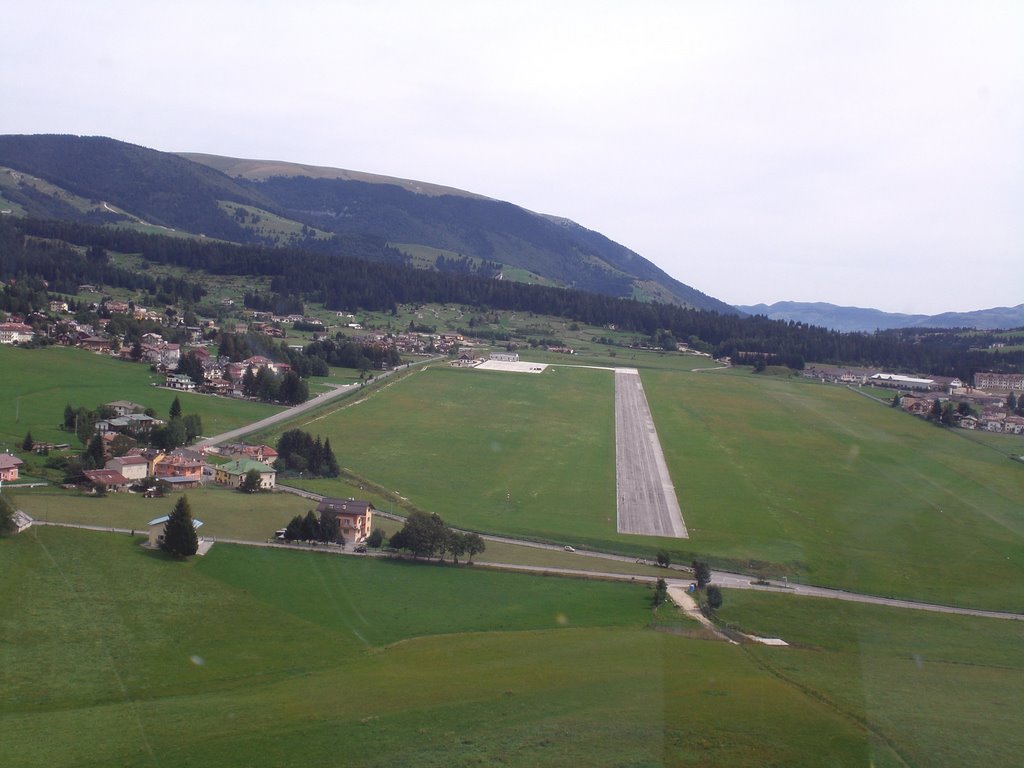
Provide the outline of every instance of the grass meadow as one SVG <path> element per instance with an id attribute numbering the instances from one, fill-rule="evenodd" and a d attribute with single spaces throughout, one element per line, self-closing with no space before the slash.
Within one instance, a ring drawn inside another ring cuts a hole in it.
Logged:
<path id="1" fill-rule="evenodd" d="M 754 594 L 729 590 L 720 618 L 750 633 L 785 639 L 794 646 L 784 650 L 755 645 L 743 646 L 750 656 L 772 675 L 809 691 L 852 719 L 866 723 L 878 741 L 895 746 L 908 765 L 953 766 L 1011 766 L 1019 763 L 1024 743 L 1019 717 L 1024 709 L 1024 623 L 938 614 L 775 594 Z"/>
<path id="2" fill-rule="evenodd" d="M 0 647 L 0 716 L 6 764 L 22 766 L 119 766 L 560 765 L 897 766 L 897 753 L 855 716 L 774 673 L 744 648 L 650 628 L 649 589 L 642 587 L 217 545 L 206 557 L 180 563 L 139 547 L 134 539 L 103 533 L 43 528 L 0 542 L 0 605 L 5 641 Z M 893 744 L 903 750 L 901 727 L 894 727 Z"/>
<path id="3" fill-rule="evenodd" d="M 613 385 L 610 372 L 558 367 L 539 375 L 433 368 L 419 372 L 354 405 L 315 416 L 304 427 L 329 436 L 343 466 L 396 499 L 439 514 L 451 523 L 482 530 L 647 555 L 664 546 L 679 560 L 705 556 L 719 565 L 865 592 L 1003 610 L 1024 610 L 1024 597 L 1016 582 L 1024 562 L 1024 470 L 1003 454 L 846 390 L 788 377 L 757 377 L 734 370 L 694 373 L 681 367 L 694 359 L 646 354 L 638 362 L 690 536 L 687 541 L 617 535 L 615 531 Z M 331 494 L 331 481 L 313 481 L 309 488 Z"/>
<path id="4" fill-rule="evenodd" d="M 175 391 L 152 385 L 165 377 L 151 372 L 148 365 L 125 362 L 75 348 L 51 347 L 36 349 L 23 349 L 0 345 L 0 442 L 0 446 L 18 450 L 26 433 L 31 430 L 34 440 L 54 443 L 69 442 L 76 449 L 81 447 L 74 435 L 59 429 L 66 403 L 93 408 L 103 403 L 118 400 L 128 400 L 156 410 L 158 416 L 165 418 L 175 397 L 179 397 L 184 414 L 195 413 L 201 416 L 205 434 L 211 435 L 258 420 L 281 410 L 276 406 Z"/>
<path id="5" fill-rule="evenodd" d="M 876 594 L 905 596 L 937 602 L 1024 611 L 1024 595 L 1018 583 L 1024 564 L 1024 467 L 988 448 L 841 388 L 793 380 L 715 372 L 679 376 L 659 372 L 644 376 L 645 386 L 694 547 L 737 563 L 762 562 L 764 570 L 811 582 Z"/>

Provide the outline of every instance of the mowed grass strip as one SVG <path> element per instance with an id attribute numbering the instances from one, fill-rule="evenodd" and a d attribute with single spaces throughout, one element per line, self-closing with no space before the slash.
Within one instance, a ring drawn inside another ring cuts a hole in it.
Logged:
<path id="1" fill-rule="evenodd" d="M 532 535 L 560 539 L 568 535 L 601 536 L 615 530 L 615 494 L 613 380 L 610 372 L 559 368 L 537 375 L 436 367 L 417 372 L 355 405 L 294 425 L 329 438 L 341 465 L 409 499 L 412 504 L 440 515 L 450 523 L 489 532 Z M 330 485 L 321 481 L 315 485 L 319 493 L 330 493 Z"/>
<path id="2" fill-rule="evenodd" d="M 1024 624 L 1018 622 L 933 614 L 837 601 L 728 590 L 720 618 L 756 635 L 782 638 L 793 645 L 789 648 L 746 646 L 756 660 L 782 678 L 812 690 L 852 716 L 861 720 L 898 747 L 910 765 L 1017 766 L 1024 746 L 1019 716 L 1024 705 Z"/>
<path id="3" fill-rule="evenodd" d="M 152 385 L 163 382 L 164 377 L 151 371 L 148 365 L 125 362 L 75 348 L 51 347 L 27 350 L 0 344 L 0 443 L 19 449 L 26 432 L 31 432 L 35 440 L 56 443 L 67 442 L 77 449 L 81 446 L 75 435 L 59 429 L 66 403 L 93 409 L 106 402 L 126 400 L 154 409 L 159 417 L 166 419 L 173 400 L 179 396 L 184 414 L 196 413 L 202 418 L 204 433 L 211 435 L 258 420 L 280 411 L 279 407 L 245 401 L 175 391 Z"/>
<path id="4" fill-rule="evenodd" d="M 1024 611 L 1024 595 L 1018 581 L 1024 562 L 1024 467 L 989 449 L 842 388 L 785 379 L 709 373 L 678 375 L 644 372 L 644 384 L 691 537 L 687 545 L 736 566 L 759 562 L 772 574 L 873 594 L 901 596 L 942 603 L 1016 611 Z"/>
<path id="5" fill-rule="evenodd" d="M 0 648 L 5 683 L 0 697 L 5 759 L 16 765 L 304 766 L 409 764 L 612 765 L 814 765 L 898 764 L 856 722 L 765 672 L 735 647 L 647 630 L 647 590 L 637 587 L 423 566 L 400 566 L 218 545 L 205 559 L 182 563 L 142 550 L 125 536 L 41 528 L 0 544 L 0 606 L 6 642 Z"/>

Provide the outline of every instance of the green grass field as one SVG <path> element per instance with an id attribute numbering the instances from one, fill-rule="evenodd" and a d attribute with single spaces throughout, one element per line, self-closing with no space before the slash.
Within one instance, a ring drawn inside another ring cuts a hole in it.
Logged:
<path id="1" fill-rule="evenodd" d="M 1021 622 L 958 617 L 809 598 L 729 591 L 721 615 L 722 619 L 760 636 L 781 637 L 795 646 L 788 649 L 744 646 L 750 655 L 774 675 L 811 691 L 850 718 L 867 723 L 881 741 L 894 744 L 909 765 L 956 766 L 1011 766 L 1019 763 L 1024 744 L 1024 734 L 1019 727 L 1024 698 L 1024 626 Z"/>
<path id="2" fill-rule="evenodd" d="M 855 718 L 772 673 L 742 648 L 649 629 L 648 589 L 641 587 L 291 553 L 217 545 L 206 557 L 184 564 L 143 549 L 127 536 L 44 528 L 0 543 L 0 608 L 6 642 L 0 645 L 0 725 L 4 733 L 4 761 L 19 766 L 121 765 L 132 766 L 523 765 L 901 765 L 894 751 Z"/>
<path id="3" fill-rule="evenodd" d="M 398 382 L 358 404 L 317 417 L 306 426 L 331 438 L 344 468 L 463 527 L 645 554 L 667 546 L 681 562 L 701 555 L 720 565 L 871 593 L 1006 610 L 1024 610 L 1016 576 L 1024 565 L 1024 472 L 1001 453 L 882 405 L 849 390 L 786 377 L 757 377 L 735 370 L 694 374 L 682 367 L 702 358 L 645 354 L 638 361 L 691 539 L 679 541 L 615 534 L 612 376 L 608 372 L 558 367 L 538 376 L 434 367 Z M 331 494 L 331 481 L 314 481 L 310 488 Z"/>
<path id="4" fill-rule="evenodd" d="M 18 450 L 27 431 L 31 431 L 35 440 L 55 443 L 68 442 L 75 448 L 81 448 L 75 436 L 59 429 L 66 403 L 93 408 L 103 403 L 118 400 L 128 400 L 155 409 L 159 417 L 165 418 L 175 397 L 179 397 L 184 413 L 195 413 L 201 416 L 205 434 L 211 435 L 263 418 L 281 409 L 275 406 L 190 393 L 181 393 L 152 385 L 165 377 L 150 371 L 149 366 L 125 362 L 74 348 L 50 347 L 30 350 L 0 345 L 0 369 L 5 373 L 0 379 L 0 446 Z"/>
<path id="5" fill-rule="evenodd" d="M 330 438 L 341 465 L 409 499 L 416 506 L 436 512 L 452 522 L 482 530 L 563 538 L 570 535 L 596 537 L 614 525 L 614 470 L 609 476 L 608 467 L 614 464 L 612 377 L 608 372 L 564 369 L 539 375 L 517 375 L 436 367 L 414 373 L 363 401 L 297 425 Z M 324 494 L 330 492 L 330 482 L 320 481 L 309 486 Z"/>
<path id="6" fill-rule="evenodd" d="M 694 547 L 736 562 L 763 561 L 798 579 L 877 594 L 908 596 L 938 602 L 1022 611 L 1024 602 L 1018 579 L 1024 563 L 1024 471 L 1004 455 L 841 388 L 805 382 L 710 372 L 696 375 L 644 375 L 645 386 Z"/>

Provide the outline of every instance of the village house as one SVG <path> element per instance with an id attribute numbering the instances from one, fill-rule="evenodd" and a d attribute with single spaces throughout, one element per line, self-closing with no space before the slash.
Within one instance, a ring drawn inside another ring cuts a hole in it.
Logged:
<path id="1" fill-rule="evenodd" d="M 34 332 L 31 326 L 24 323 L 15 322 L 0 323 L 0 344 L 18 344 L 31 341 L 34 336 Z"/>
<path id="2" fill-rule="evenodd" d="M 103 406 L 112 410 L 114 417 L 123 417 L 130 414 L 141 413 L 146 409 L 143 405 L 129 401 L 123 400 L 119 400 L 103 404 Z"/>
<path id="3" fill-rule="evenodd" d="M 113 457 L 105 462 L 104 468 L 118 472 L 129 481 L 137 481 L 144 480 L 148 475 L 148 462 L 143 456 L 129 456 Z"/>
<path id="4" fill-rule="evenodd" d="M 204 463 L 200 454 L 187 449 L 176 449 L 153 461 L 153 476 L 178 488 L 198 487 L 202 481 Z"/>
<path id="5" fill-rule="evenodd" d="M 78 346 L 89 351 L 100 353 L 110 353 L 112 346 L 112 341 L 104 337 L 96 336 L 89 336 L 78 341 Z"/>
<path id="6" fill-rule="evenodd" d="M 278 452 L 270 446 L 266 445 L 250 445 L 242 443 L 230 443 L 222 445 L 218 453 L 223 456 L 239 459 L 247 459 L 264 463 L 270 465 L 278 458 Z"/>
<path id="7" fill-rule="evenodd" d="M 60 300 L 51 300 L 49 303 L 49 310 L 53 313 L 67 313 L 69 309 L 67 302 Z"/>
<path id="8" fill-rule="evenodd" d="M 17 480 L 19 475 L 19 468 L 24 462 L 19 458 L 11 454 L 5 453 L 0 455 L 0 482 L 12 482 Z"/>
<path id="9" fill-rule="evenodd" d="M 109 469 L 102 469 L 100 470 L 87 470 L 83 471 L 83 475 L 93 486 L 102 485 L 110 492 L 119 492 L 126 491 L 130 485 L 130 481 L 117 471 Z"/>
<path id="10" fill-rule="evenodd" d="M 165 381 L 165 386 L 169 388 L 181 391 L 195 391 L 196 385 L 190 376 L 183 374 L 175 374 L 167 374 Z"/>
<path id="11" fill-rule="evenodd" d="M 140 437 L 149 435 L 155 427 L 166 423 L 161 420 L 149 416 L 143 413 L 131 413 L 121 417 L 97 421 L 95 427 L 96 433 L 102 436 L 111 432 L 128 434 L 133 437 Z"/>
<path id="12" fill-rule="evenodd" d="M 264 490 L 273 490 L 276 480 L 276 471 L 264 463 L 248 459 L 237 459 L 227 464 L 218 466 L 214 470 L 214 478 L 216 483 L 232 487 L 239 487 L 249 471 L 254 470 L 260 475 L 260 488 Z"/>
<path id="13" fill-rule="evenodd" d="M 373 507 L 371 502 L 353 499 L 323 498 L 319 504 L 316 511 L 320 515 L 333 515 L 338 519 L 341 534 L 346 541 L 360 542 L 365 540 L 371 531 Z"/>

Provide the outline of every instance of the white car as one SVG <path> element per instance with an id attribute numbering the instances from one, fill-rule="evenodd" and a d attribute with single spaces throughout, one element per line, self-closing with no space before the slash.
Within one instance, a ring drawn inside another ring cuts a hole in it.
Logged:
<path id="1" fill-rule="evenodd" d="M 563 549 L 567 552 L 574 552 L 576 551 L 573 547 L 569 545 L 565 545 Z"/>

